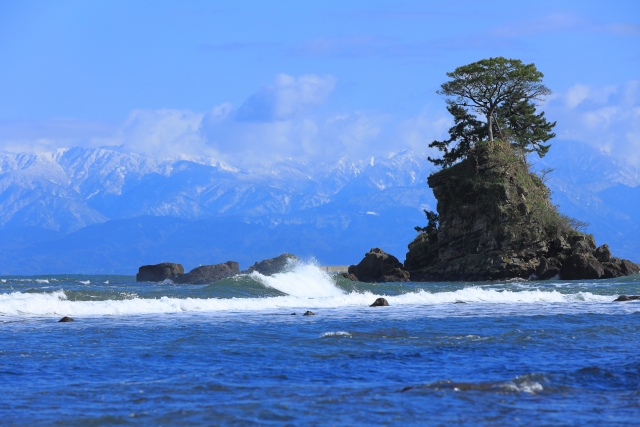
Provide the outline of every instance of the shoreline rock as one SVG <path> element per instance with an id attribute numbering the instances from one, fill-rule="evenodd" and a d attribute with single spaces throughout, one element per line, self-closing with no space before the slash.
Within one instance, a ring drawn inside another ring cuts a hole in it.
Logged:
<path id="1" fill-rule="evenodd" d="M 161 282 L 167 279 L 172 280 L 179 276 L 184 274 L 184 270 L 183 265 L 169 262 L 160 263 L 160 264 L 140 266 L 136 278 L 136 282 Z"/>
<path id="2" fill-rule="evenodd" d="M 249 274 L 255 271 L 263 275 L 268 276 L 282 272 L 290 262 L 299 260 L 298 256 L 288 253 L 284 253 L 279 256 L 274 258 L 273 258 L 254 263 L 249 269 L 242 272 Z"/>
<path id="3" fill-rule="evenodd" d="M 348 276 L 351 280 L 355 279 L 362 282 L 406 282 L 410 281 L 410 273 L 404 270 L 402 265 L 395 256 L 388 254 L 379 248 L 372 248 L 364 257 L 362 261 L 358 264 L 349 266 L 348 271 Z"/>
<path id="4" fill-rule="evenodd" d="M 228 261 L 225 263 L 200 266 L 195 268 L 188 273 L 175 277 L 174 282 L 181 284 L 208 284 L 240 274 L 239 265 L 236 261 Z"/>
<path id="5" fill-rule="evenodd" d="M 620 302 L 631 301 L 640 300 L 640 295 L 634 296 L 620 295 L 619 297 L 614 300 L 614 302 Z"/>

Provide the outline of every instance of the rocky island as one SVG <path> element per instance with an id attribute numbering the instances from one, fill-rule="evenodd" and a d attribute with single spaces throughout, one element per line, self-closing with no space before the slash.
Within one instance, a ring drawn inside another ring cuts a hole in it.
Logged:
<path id="1" fill-rule="evenodd" d="M 580 231 L 580 222 L 562 215 L 551 202 L 549 190 L 544 183 L 544 172 L 540 175 L 530 172 L 529 155 L 534 152 L 541 158 L 548 152 L 556 123 L 547 121 L 543 113 L 535 110 L 551 91 L 541 83 L 543 75 L 533 64 L 524 64 L 519 60 L 496 57 L 459 67 L 446 75 L 452 79 L 442 85 L 438 93 L 447 96 L 447 109 L 453 117 L 454 126 L 449 129 L 449 140 L 431 142 L 429 147 L 439 149 L 441 157 L 429 160 L 442 169 L 430 175 L 427 182 L 437 200 L 437 213 L 425 211 L 428 221 L 427 227 L 415 227 L 420 233 L 411 244 L 402 269 L 397 259 L 376 248 L 371 250 L 360 264 L 349 268 L 349 278 L 370 281 L 395 281 L 408 275 L 411 281 L 448 281 L 558 278 L 568 280 L 611 278 L 639 273 L 640 267 L 631 261 L 613 257 L 607 244 L 597 247 L 593 236 Z"/>
<path id="2" fill-rule="evenodd" d="M 421 233 L 410 245 L 403 268 L 410 272 L 412 281 L 439 280 L 491 280 L 517 278 L 530 278 L 549 279 L 555 277 L 568 280 L 610 278 L 638 273 L 640 268 L 630 261 L 613 257 L 607 244 L 597 247 L 594 238 L 573 228 L 571 219 L 560 214 L 550 200 L 549 190 L 538 175 L 530 172 L 526 159 L 518 155 L 508 142 L 496 141 L 475 146 L 466 159 L 455 165 L 431 175 L 427 181 L 436 196 L 439 222 L 437 228 Z"/>

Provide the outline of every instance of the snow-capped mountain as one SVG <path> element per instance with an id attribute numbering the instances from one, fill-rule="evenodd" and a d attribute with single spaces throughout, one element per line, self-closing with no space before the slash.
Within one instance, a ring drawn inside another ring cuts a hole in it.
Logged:
<path id="1" fill-rule="evenodd" d="M 304 256 L 314 256 L 324 263 L 341 264 L 355 263 L 370 247 L 379 246 L 403 259 L 407 245 L 415 235 L 414 226 L 426 222 L 422 209 L 436 210 L 435 200 L 425 180 L 434 169 L 425 155 L 404 151 L 385 159 L 342 159 L 333 163 L 308 163 L 288 161 L 247 169 L 209 159 L 158 161 L 113 147 L 90 149 L 76 147 L 47 154 L 0 154 L 0 274 L 25 274 L 65 272 L 112 272 L 133 274 L 139 265 L 169 260 L 183 263 L 188 268 L 201 264 L 236 260 L 246 265 L 259 259 L 288 251 Z M 533 159 L 535 169 L 556 168 L 545 177 L 562 212 L 591 224 L 587 230 L 595 235 L 597 242 L 610 244 L 615 254 L 640 261 L 640 169 L 579 143 L 556 142 L 545 159 Z"/>

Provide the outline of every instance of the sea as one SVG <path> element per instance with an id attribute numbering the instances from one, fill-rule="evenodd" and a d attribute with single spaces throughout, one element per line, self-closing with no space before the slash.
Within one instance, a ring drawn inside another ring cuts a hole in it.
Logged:
<path id="1" fill-rule="evenodd" d="M 224 425 L 325 426 L 393 425 L 546 426 L 640 426 L 640 302 L 612 302 L 618 295 L 640 295 L 640 275 L 599 281 L 525 281 L 422 283 L 359 283 L 326 272 L 311 260 L 290 265 L 284 272 L 269 277 L 254 272 L 207 285 L 178 285 L 170 282 L 137 284 L 133 276 L 91 275 L 0 276 L 0 426 L 207 426 Z M 379 296 L 388 299 L 388 307 L 369 307 Z M 64 315 L 74 318 L 74 322 L 58 322 Z"/>

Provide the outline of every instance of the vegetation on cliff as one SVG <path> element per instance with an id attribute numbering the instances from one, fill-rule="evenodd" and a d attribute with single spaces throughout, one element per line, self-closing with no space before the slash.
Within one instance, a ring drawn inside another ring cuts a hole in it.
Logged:
<path id="1" fill-rule="evenodd" d="M 542 144 L 555 136 L 551 131 L 556 124 L 547 122 L 543 113 L 536 113 L 535 101 L 540 101 L 551 92 L 541 82 L 543 75 L 532 64 L 524 65 L 521 61 L 502 58 L 490 58 L 458 68 L 448 75 L 452 80 L 443 84 L 440 93 L 457 98 L 447 100 L 448 110 L 454 117 L 454 126 L 449 130 L 450 140 L 434 141 L 430 146 L 443 151 L 442 157 L 430 161 L 443 168 L 427 179 L 438 202 L 436 212 L 425 211 L 428 221 L 427 227 L 415 227 L 421 233 L 409 246 L 404 268 L 410 272 L 412 280 L 485 280 L 536 277 L 546 279 L 557 276 L 566 279 L 587 279 L 620 276 L 639 272 L 640 268 L 632 262 L 612 257 L 607 244 L 597 248 L 593 237 L 578 230 L 582 224 L 559 213 L 550 200 L 550 192 L 541 177 L 531 172 L 526 155 L 535 151 L 542 158 L 551 146 Z M 483 124 L 473 112 L 483 115 L 487 119 Z"/>
<path id="2" fill-rule="evenodd" d="M 638 267 L 631 262 L 612 257 L 607 245 L 597 248 L 593 237 L 575 229 L 572 220 L 560 214 L 550 200 L 549 191 L 540 177 L 530 172 L 526 160 L 509 141 L 496 140 L 475 145 L 461 162 L 433 174 L 427 180 L 438 202 L 438 223 L 436 229 L 427 226 L 409 246 L 404 268 L 411 272 L 411 280 L 418 281 L 442 280 L 488 280 L 537 277 L 546 280 L 556 276 L 567 279 L 586 279 L 621 276 L 638 272 Z"/>

